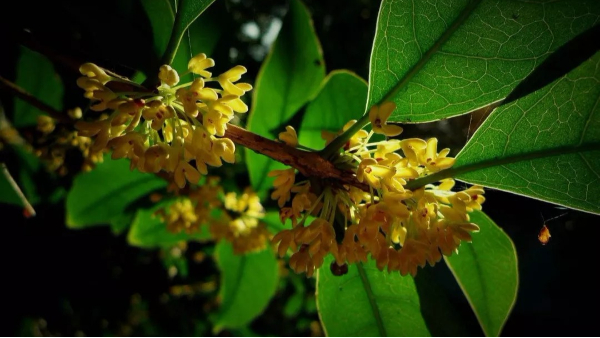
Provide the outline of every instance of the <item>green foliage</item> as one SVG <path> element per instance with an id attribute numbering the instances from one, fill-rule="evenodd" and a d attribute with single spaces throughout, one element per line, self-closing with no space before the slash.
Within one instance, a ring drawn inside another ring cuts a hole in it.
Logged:
<path id="1" fill-rule="evenodd" d="M 575 36 L 596 24 L 600 13 L 600 3 L 593 1 L 558 1 L 534 3 L 523 3 L 519 1 L 489 1 L 419 2 L 400 0 L 384 0 L 381 6 L 371 58 L 368 106 L 392 99 L 398 107 L 389 120 L 405 122 L 426 122 L 463 114 L 503 99 L 552 52 Z"/>
<path id="2" fill-rule="evenodd" d="M 315 149 L 319 149 L 323 148 L 325 142 L 321 137 L 321 131 L 326 130 L 332 132 L 337 132 L 350 120 L 362 114 L 366 103 L 367 89 L 367 85 L 365 81 L 356 75 L 348 71 L 342 70 L 330 72 L 324 80 L 316 97 L 307 105 L 298 134 L 299 143 L 305 146 Z"/>
<path id="3" fill-rule="evenodd" d="M 595 213 L 600 213 L 600 186 L 594 183 L 599 179 L 600 165 L 600 117 L 598 103 L 600 99 L 600 52 L 566 75 L 534 93 L 497 109 L 483 124 L 457 157 L 457 162 L 453 168 L 461 179 L 471 183 L 484 185 Z"/>
<path id="4" fill-rule="evenodd" d="M 421 314 L 419 298 L 414 281 L 411 277 L 403 277 L 398 273 L 387 274 L 378 270 L 373 259 L 365 264 L 355 264 L 349 266 L 348 273 L 342 276 L 334 276 L 329 269 L 333 259 L 330 255 L 318 271 L 317 280 L 317 305 L 324 330 L 328 336 L 430 336 L 429 331 Z"/>
<path id="5" fill-rule="evenodd" d="M 259 252 L 246 254 L 241 256 L 234 254 L 231 244 L 222 242 L 217 245 L 215 252 L 215 257 L 222 275 L 220 294 L 221 303 L 220 308 L 214 320 L 214 332 L 218 332 L 225 328 L 242 328 L 263 311 L 274 294 L 276 290 L 278 278 L 278 264 L 273 252 L 268 248 Z"/>
<path id="6" fill-rule="evenodd" d="M 156 205 L 150 209 L 142 209 L 138 210 L 131 224 L 131 228 L 127 236 L 127 240 L 130 245 L 146 248 L 163 248 L 172 246 L 183 241 L 206 241 L 211 239 L 207 226 L 202 226 L 200 231 L 189 234 L 184 231 L 176 233 L 170 232 L 167 228 L 165 222 L 160 219 L 155 213 L 158 209 L 164 208 L 168 208 L 173 201 L 167 201 Z"/>
<path id="7" fill-rule="evenodd" d="M 462 243 L 457 254 L 444 258 L 456 278 L 475 313 L 486 336 L 499 336 L 511 310 L 516 300 L 518 284 L 518 278 L 517 255 L 515 247 L 508 235 L 487 216 L 482 212 L 476 211 L 470 214 L 471 221 L 480 227 L 480 232 L 473 235 L 473 243 Z"/>
<path id="8" fill-rule="evenodd" d="M 320 45 L 307 10 L 299 0 L 291 0 L 290 8 L 279 34 L 262 66 L 256 81 L 253 93 L 253 102 L 247 125 L 247 129 L 255 133 L 272 139 L 277 137 L 278 133 L 285 130 L 286 122 L 294 116 L 299 109 L 315 96 L 325 75 L 325 68 Z M 282 164 L 274 161 L 262 155 L 246 150 L 246 161 L 251 182 L 254 189 L 261 194 L 271 187 L 272 180 L 267 177 L 269 170 L 285 168 Z"/>
<path id="9" fill-rule="evenodd" d="M 75 179 L 72 187 L 67 196 L 66 205 L 66 225 L 75 229 L 104 224 L 117 224 L 117 228 L 123 228 L 118 225 L 123 213 L 132 212 L 136 209 L 128 210 L 128 206 L 145 197 L 151 192 L 166 186 L 165 181 L 153 175 L 148 175 L 129 169 L 129 160 L 112 160 L 107 156 L 103 162 L 90 172 L 79 174 Z"/>
<path id="10" fill-rule="evenodd" d="M 62 110 L 63 106 L 63 96 L 64 90 L 62 82 L 55 70 L 53 64 L 45 57 L 25 47 L 21 47 L 19 59 L 17 66 L 16 77 L 15 83 L 37 98 L 44 103 L 58 110 Z M 43 113 L 29 103 L 15 97 L 14 110 L 14 114 L 12 122 L 15 127 L 35 126 L 37 123 L 37 117 Z"/>
<path id="11" fill-rule="evenodd" d="M 19 196 L 9 181 L 14 179 L 8 170 L 3 163 L 0 163 L 0 169 L 3 173 L 0 173 L 0 189 L 3 193 L 0 196 L 0 202 L 22 206 L 23 204 Z M 6 176 L 10 174 L 10 178 Z"/>

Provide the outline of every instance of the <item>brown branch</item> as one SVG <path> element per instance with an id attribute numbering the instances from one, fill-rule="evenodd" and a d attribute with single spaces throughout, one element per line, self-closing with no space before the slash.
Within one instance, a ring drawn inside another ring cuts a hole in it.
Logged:
<path id="1" fill-rule="evenodd" d="M 354 186 L 369 192 L 368 186 L 358 181 L 352 172 L 345 172 L 335 167 L 334 164 L 326 160 L 316 152 L 309 152 L 297 149 L 289 146 L 284 143 L 273 141 L 234 125 L 228 123 L 225 137 L 229 138 L 235 143 L 245 147 L 296 169 L 304 176 L 329 180 L 335 180 L 342 184 Z"/>
<path id="2" fill-rule="evenodd" d="M 15 84 L 8 80 L 0 76 L 0 87 L 5 89 L 12 94 L 26 101 L 35 107 L 46 113 L 53 118 L 61 122 L 66 123 L 72 123 L 71 119 L 66 115 L 60 112 L 52 107 L 41 101 L 34 96 Z"/>

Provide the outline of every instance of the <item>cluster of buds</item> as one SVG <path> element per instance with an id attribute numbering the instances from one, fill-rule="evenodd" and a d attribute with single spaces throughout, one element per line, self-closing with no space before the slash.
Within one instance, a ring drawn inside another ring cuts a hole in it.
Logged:
<path id="1" fill-rule="evenodd" d="M 34 153 L 39 157 L 49 170 L 57 173 L 61 176 L 68 174 L 68 167 L 66 163 L 67 154 L 78 152 L 81 159 L 81 170 L 86 171 L 93 169 L 95 165 L 103 160 L 103 150 L 93 151 L 91 147 L 93 140 L 89 137 L 80 135 L 76 132 L 62 124 L 58 124 L 53 118 L 45 115 L 39 115 L 37 118 L 37 129 L 40 134 L 32 144 Z M 67 111 L 69 117 L 75 121 L 81 118 L 82 114 L 81 108 L 77 107 Z"/>
<path id="2" fill-rule="evenodd" d="M 450 255 L 457 250 L 462 241 L 471 241 L 471 233 L 480 230 L 477 225 L 470 222 L 468 213 L 480 209 L 484 199 L 482 186 L 473 186 L 463 191 L 453 192 L 454 180 L 446 179 L 411 191 L 405 187 L 407 182 L 451 167 L 456 162 L 454 158 L 448 157 L 449 149 L 437 150 L 437 139 L 393 139 L 377 142 L 368 142 L 375 132 L 389 137 L 400 135 L 402 127 L 386 123 L 396 105 L 390 102 L 370 108 L 369 116 L 373 131 L 361 130 L 350 136 L 342 151 L 333 161 L 338 167 L 351 170 L 355 173 L 357 180 L 365 185 L 365 189 L 344 185 L 334 185 L 313 178 L 296 183 L 296 174 L 294 169 L 272 171 L 269 176 L 275 176 L 273 198 L 278 200 L 282 222 L 290 218 L 294 227 L 282 231 L 272 238 L 273 243 L 278 245 L 278 253 L 282 257 L 291 249 L 290 266 L 298 273 L 305 272 L 310 277 L 322 264 L 326 255 L 331 254 L 336 258 L 331 268 L 335 272 L 344 271 L 345 264 L 367 261 L 369 256 L 375 260 L 379 269 L 415 275 L 418 267 L 435 264 L 445 255 Z M 287 131 L 280 134 L 280 140 L 289 145 L 294 145 L 293 136 L 289 126 Z M 338 134 L 323 132 L 322 136 L 329 144 Z M 340 133 L 349 129 L 357 121 L 349 121 Z M 317 218 L 306 225 L 309 215 Z M 396 152 L 402 151 L 403 156 Z"/>
<path id="3" fill-rule="evenodd" d="M 234 192 L 224 193 L 217 177 L 207 177 L 205 182 L 196 188 L 191 189 L 188 196 L 179 198 L 167 207 L 159 209 L 154 213 L 165 222 L 168 230 L 174 233 L 184 232 L 191 234 L 200 232 L 203 226 L 207 226 L 213 240 L 223 240 L 231 242 L 235 253 L 241 254 L 264 249 L 269 237 L 269 233 L 264 223 L 260 221 L 264 216 L 265 212 L 256 193 L 248 187 L 239 195 Z"/>
<path id="4" fill-rule="evenodd" d="M 156 173 L 163 171 L 172 174 L 175 182 L 180 189 L 186 185 L 186 180 L 192 184 L 197 184 L 201 176 L 208 174 L 208 166 L 219 167 L 224 162 L 233 163 L 235 159 L 235 144 L 228 138 L 223 137 L 228 123 L 234 116 L 234 112 L 243 113 L 249 111 L 246 105 L 240 98 L 253 87 L 246 83 L 236 83 L 247 70 L 242 66 L 236 66 L 214 78 L 206 69 L 215 65 L 214 60 L 199 53 L 188 62 L 188 71 L 199 76 L 192 82 L 179 84 L 179 73 L 168 65 L 161 66 L 159 70 L 160 85 L 153 91 L 149 91 L 134 83 L 116 76 L 109 75 L 106 71 L 94 64 L 86 63 L 79 68 L 83 76 L 77 80 L 78 86 L 85 90 L 85 97 L 92 101 L 91 110 L 96 111 L 113 110 L 109 115 L 103 115 L 99 120 L 91 122 L 80 121 L 75 125 L 81 136 L 96 137 L 91 149 L 96 152 L 106 148 L 113 150 L 112 159 L 127 158 L 131 160 L 131 169 L 136 168 L 142 172 Z M 112 91 L 109 82 L 124 82 L 137 90 L 124 92 Z M 216 82 L 221 88 L 212 88 L 207 85 Z"/>

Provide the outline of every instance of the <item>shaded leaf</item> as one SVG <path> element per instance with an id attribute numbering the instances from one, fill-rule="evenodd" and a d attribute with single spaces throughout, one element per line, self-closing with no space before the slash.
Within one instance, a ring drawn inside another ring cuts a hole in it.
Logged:
<path id="1" fill-rule="evenodd" d="M 105 161 L 97 165 L 92 171 L 79 174 L 75 179 L 66 199 L 66 223 L 71 228 L 83 228 L 96 225 L 108 224 L 118 220 L 129 205 L 153 191 L 166 186 L 166 181 L 152 174 L 140 172 L 136 170 L 132 171 L 129 168 L 129 161 L 124 159 L 120 160 L 112 160 L 109 156 L 105 156 Z"/>
<path id="2" fill-rule="evenodd" d="M 154 212 L 162 207 L 167 208 L 174 201 L 170 201 L 161 203 L 150 209 L 142 209 L 138 210 L 134 219 L 127 237 L 128 242 L 130 245 L 147 248 L 167 247 L 172 246 L 182 241 L 197 240 L 209 240 L 211 237 L 207 226 L 201 226 L 200 231 L 190 234 L 185 232 L 173 233 L 168 230 L 166 224 L 158 216 L 154 216 Z"/>
<path id="3" fill-rule="evenodd" d="M 24 47 L 20 47 L 20 55 L 17 65 L 16 78 L 15 83 L 39 100 L 59 111 L 63 109 L 62 103 L 64 91 L 62 81 L 56 72 L 53 65 L 48 59 L 41 55 Z M 15 97 L 14 112 L 12 123 L 17 128 L 37 125 L 37 116 L 46 114 L 27 102 Z"/>
<path id="4" fill-rule="evenodd" d="M 340 70 L 329 73 L 325 78 L 317 95 L 308 105 L 300 127 L 298 131 L 299 143 L 305 146 L 315 149 L 322 149 L 326 143 L 321 137 L 321 130 L 327 130 L 333 132 L 338 132 L 349 121 L 361 115 L 364 110 L 367 94 L 367 83 L 362 79 L 353 73 L 345 70 Z"/>
<path id="5" fill-rule="evenodd" d="M 349 266 L 348 273 L 342 276 L 334 276 L 330 270 L 330 265 L 333 259 L 329 254 L 317 275 L 317 305 L 324 330 L 328 336 L 429 336 L 430 332 L 421 313 L 420 302 L 413 278 L 409 276 L 403 277 L 398 273 L 392 273 L 382 272 L 377 269 L 374 260 L 369 260 L 367 264 L 358 265 L 354 264 Z"/>
<path id="6" fill-rule="evenodd" d="M 281 127 L 282 123 L 288 120 L 317 93 L 325 74 L 322 52 L 307 9 L 299 0 L 292 0 L 288 14 L 285 18 L 280 32 L 261 68 L 253 92 L 253 104 L 247 124 L 247 129 L 262 136 L 273 139 L 277 138 L 277 134 L 270 131 Z M 276 162 L 265 156 L 246 150 L 246 159 L 251 183 L 255 191 L 262 195 L 271 187 L 272 178 L 267 178 L 267 174 L 270 170 L 284 168 L 283 164 Z"/>
<path id="7" fill-rule="evenodd" d="M 218 244 L 215 251 L 216 260 L 222 275 L 220 295 L 221 305 L 215 319 L 214 332 L 218 332 L 225 328 L 240 328 L 246 325 L 263 312 L 276 291 L 278 278 L 278 265 L 273 251 L 269 248 L 259 252 L 242 255 L 235 255 L 231 244 L 223 241 Z"/>
<path id="8" fill-rule="evenodd" d="M 368 106 L 387 100 L 393 100 L 398 106 L 389 120 L 405 122 L 425 122 L 466 113 L 504 98 L 551 53 L 571 39 L 596 24 L 600 15 L 600 2 L 587 0 L 540 1 L 536 2 L 482 0 L 476 1 L 428 1 L 384 0 L 381 5 L 371 59 Z"/>
<path id="9" fill-rule="evenodd" d="M 499 108 L 485 121 L 465 147 L 457 156 L 457 162 L 451 170 L 462 180 L 528 196 L 589 212 L 600 213 L 600 114 L 600 52 L 565 76 L 531 95 Z"/>
<path id="10" fill-rule="evenodd" d="M 448 266 L 456 278 L 475 313 L 483 330 L 487 336 L 499 336 L 504 325 L 515 303 L 519 281 L 516 249 L 509 236 L 486 215 L 478 210 L 470 214 L 471 221 L 480 227 L 480 232 L 473 234 L 473 243 L 463 243 L 459 248 L 459 252 L 449 257 L 444 257 Z"/>

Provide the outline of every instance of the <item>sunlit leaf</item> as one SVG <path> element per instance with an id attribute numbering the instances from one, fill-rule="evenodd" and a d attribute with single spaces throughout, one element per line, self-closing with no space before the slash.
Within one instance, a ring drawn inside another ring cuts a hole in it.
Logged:
<path id="1" fill-rule="evenodd" d="M 152 174 L 129 170 L 129 160 L 112 160 L 108 155 L 104 162 L 97 165 L 92 171 L 79 174 L 75 179 L 72 187 L 67 196 L 66 205 L 66 224 L 72 228 L 84 228 L 90 226 L 108 224 L 118 220 L 129 205 L 153 191 L 166 186 L 166 181 Z"/>
<path id="2" fill-rule="evenodd" d="M 259 252 L 242 255 L 234 255 L 231 243 L 221 242 L 216 246 L 215 255 L 218 266 L 222 274 L 220 296 L 221 304 L 215 319 L 214 332 L 218 332 L 225 328 L 240 328 L 246 325 L 256 317 L 261 314 L 275 293 L 278 279 L 278 265 L 273 251 L 269 248 Z"/>
<path id="3" fill-rule="evenodd" d="M 516 300 L 518 285 L 518 275 L 517 256 L 515 247 L 508 235 L 487 216 L 482 212 L 476 211 L 470 214 L 471 221 L 480 227 L 480 232 L 473 234 L 473 243 L 464 243 L 458 248 L 459 253 L 445 258 L 446 262 L 456 278 L 475 313 L 483 330 L 487 336 L 499 336 Z"/>
<path id="4" fill-rule="evenodd" d="M 600 15 L 600 2 L 593 0 L 538 1 L 534 2 L 484 0 L 432 1 L 384 0 L 381 5 L 371 59 L 368 106 L 387 100 L 393 100 L 398 106 L 390 120 L 406 122 L 424 122 L 466 113 L 504 98 L 551 53 L 575 36 L 596 24 Z"/>
<path id="5" fill-rule="evenodd" d="M 430 332 L 421 313 L 420 302 L 413 278 L 409 276 L 403 278 L 398 272 L 392 273 L 382 272 L 377 269 L 373 260 L 363 265 L 350 264 L 347 275 L 335 276 L 330 272 L 330 265 L 334 258 L 328 255 L 323 266 L 318 270 L 317 281 L 317 305 L 324 330 L 328 336 L 429 336 Z"/>
<path id="6" fill-rule="evenodd" d="M 497 109 L 482 125 L 457 157 L 457 161 L 453 169 L 459 179 L 475 184 L 480 184 L 594 213 L 600 213 L 600 127 L 600 52 L 560 79 L 532 94 Z"/>
<path id="7" fill-rule="evenodd" d="M 337 132 L 350 120 L 354 119 L 362 114 L 366 102 L 367 92 L 367 85 L 365 81 L 353 73 L 343 70 L 332 72 L 325 78 L 317 95 L 308 105 L 300 127 L 298 131 L 299 143 L 305 146 L 315 149 L 322 149 L 326 143 L 321 137 L 321 131 L 326 130 L 332 132 Z"/>
<path id="8" fill-rule="evenodd" d="M 288 120 L 317 93 L 321 82 L 325 76 L 325 72 L 321 48 L 313 27 L 309 13 L 305 6 L 298 0 L 291 0 L 290 9 L 285 19 L 280 32 L 260 70 L 253 92 L 253 103 L 247 125 L 248 130 L 274 140 L 278 134 L 270 131 L 279 127 Z M 272 180 L 266 176 L 270 170 L 284 168 L 282 164 L 246 149 L 246 159 L 251 182 L 254 190 L 262 194 L 269 188 Z"/>

